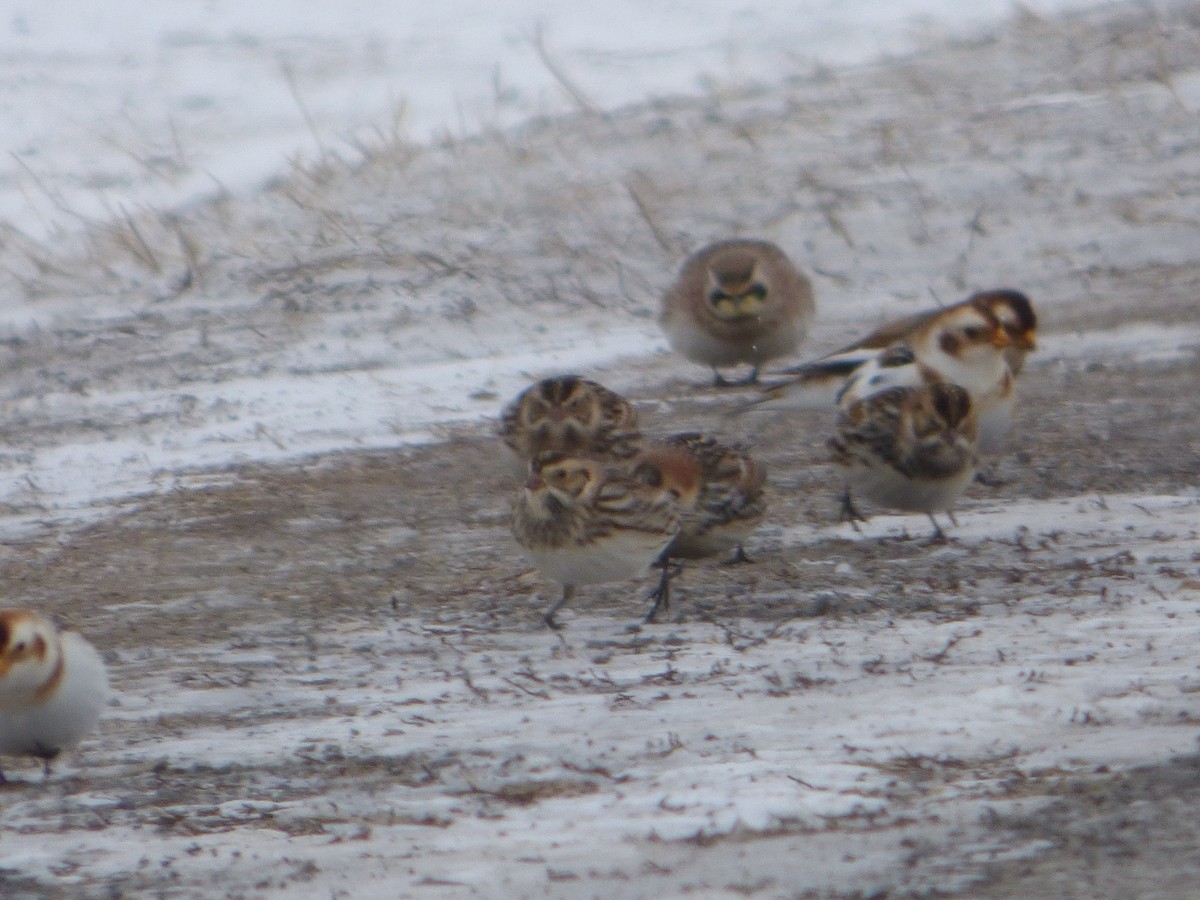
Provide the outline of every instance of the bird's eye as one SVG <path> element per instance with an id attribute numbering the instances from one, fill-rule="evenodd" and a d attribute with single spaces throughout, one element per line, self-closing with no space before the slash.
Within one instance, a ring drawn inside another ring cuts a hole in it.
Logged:
<path id="1" fill-rule="evenodd" d="M 15 644 L 12 649 L 15 654 L 20 654 L 24 652 L 26 648 L 26 643 L 22 641 Z"/>
<path id="2" fill-rule="evenodd" d="M 650 487 L 661 487 L 663 481 L 662 472 L 656 467 L 650 464 L 643 464 L 638 466 L 635 475 L 636 480 Z"/>
<path id="3" fill-rule="evenodd" d="M 984 333 L 984 329 L 976 326 L 970 326 L 965 328 L 963 333 L 968 339 L 973 340 L 981 338 Z"/>

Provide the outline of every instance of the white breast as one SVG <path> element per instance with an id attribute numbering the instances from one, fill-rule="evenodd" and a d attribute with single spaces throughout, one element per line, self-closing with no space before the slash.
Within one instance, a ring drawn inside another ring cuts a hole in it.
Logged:
<path id="1" fill-rule="evenodd" d="M 61 635 L 64 658 L 64 673 L 57 689 L 42 702 L 22 710 L 0 713 L 0 755 L 33 755 L 45 757 L 75 746 L 95 728 L 108 697 L 108 681 L 104 663 L 96 649 L 78 634 L 68 632 Z"/>

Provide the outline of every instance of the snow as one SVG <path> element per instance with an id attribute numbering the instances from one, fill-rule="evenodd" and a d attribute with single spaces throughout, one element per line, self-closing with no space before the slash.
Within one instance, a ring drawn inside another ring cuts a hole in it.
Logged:
<path id="1" fill-rule="evenodd" d="M 39 249 L 85 246 L 82 227 L 125 211 L 176 210 L 214 230 L 204 198 L 225 194 L 230 236 L 195 293 L 169 290 L 172 275 L 113 261 L 94 285 L 8 260 L 5 277 L 31 288 L 0 311 L 7 419 L 2 507 L 6 541 L 109 523 L 139 500 L 226 482 L 239 463 L 283 466 L 341 452 L 436 444 L 457 429 L 478 429 L 532 377 L 559 370 L 601 370 L 616 389 L 669 381 L 657 404 L 698 399 L 651 317 L 656 251 L 631 252 L 617 275 L 578 221 L 610 240 L 603 252 L 651 242 L 608 173 L 650 172 L 646 195 L 663 213 L 680 245 L 745 214 L 726 195 L 707 200 L 694 184 L 745 164 L 716 137 L 678 142 L 676 160 L 632 125 L 622 155 L 587 132 L 623 124 L 578 122 L 579 133 L 503 130 L 578 107 L 535 51 L 536 33 L 592 107 L 611 110 L 673 95 L 711 95 L 745 131 L 766 171 L 793 155 L 816 174 L 801 207 L 786 196 L 755 220 L 820 263 L 820 353 L 891 312 L 911 312 L 964 283 L 1035 282 L 1048 321 L 1026 377 L 1104 364 L 1161 365 L 1196 359 L 1200 328 L 1137 314 L 1114 327 L 1087 318 L 1088 280 L 1107 267 L 1182 266 L 1194 252 L 1178 235 L 1189 200 L 1115 137 L 1080 150 L 1024 136 L 1024 120 L 984 150 L 962 147 L 942 111 L 930 110 L 932 153 L 910 166 L 864 155 L 859 120 L 886 116 L 868 95 L 873 60 L 999 25 L 1009 2 L 650 4 L 628 0 L 564 12 L 550 3 L 450 4 L 84 3 L 16 5 L 0 67 L 12 152 L 0 165 L 0 216 Z M 42 788 L 5 792 L 0 868 L 63 890 L 132 882 L 149 866 L 173 870 L 187 890 L 392 897 L 436 889 L 481 895 L 556 896 L 734 895 L 795 885 L 817 891 L 962 887 L 967 867 L 896 874 L 906 839 L 959 843 L 962 859 L 994 860 L 1040 847 L 991 844 L 977 826 L 986 811 L 1033 807 L 1043 798 L 997 785 L 1133 765 L 1194 751 L 1198 583 L 1200 548 L 1200 494 L 1124 492 L 964 503 L 953 545 L 927 552 L 957 573 L 998 548 L 1045 578 L 1004 596 L 989 583 L 941 593 L 941 614 L 903 616 L 854 608 L 882 590 L 837 551 L 925 531 L 924 517 L 876 515 L 864 529 L 786 522 L 768 535 L 783 555 L 829 542 L 825 566 L 853 585 L 833 595 L 831 616 L 785 615 L 803 589 L 756 598 L 774 617 L 675 622 L 648 636 L 578 604 L 562 613 L 566 634 L 374 614 L 322 622 L 303 653 L 256 623 L 186 646 L 110 650 L 117 692 L 101 733 Z M 263 185 L 296 177 L 288 160 L 320 161 L 324 152 L 344 159 L 335 214 L 362 266 L 318 271 L 308 283 L 288 266 L 339 245 L 312 210 Z M 1113 91 L 1055 89 L 990 100 L 999 116 L 1059 115 L 1111 134 Z M 473 270 L 429 275 L 416 263 L 368 264 L 400 220 L 407 253 L 474 250 Z M 1150 80 L 1120 91 L 1120 102 L 1158 113 L 1198 102 L 1195 72 L 1166 87 Z M 370 150 L 396 130 L 422 148 L 411 189 Z M 1074 185 L 1095 207 L 1128 202 L 1127 215 L 1096 236 L 1091 215 L 1040 183 Z M 796 99 L 788 82 L 828 68 L 856 100 Z M 528 185 L 562 176 L 561 219 L 529 221 L 511 211 L 546 199 Z M 805 111 L 824 129 L 807 145 L 771 130 L 780 110 Z M 180 604 L 199 615 L 247 602 L 217 586 Z M 170 776 L 213 779 L 211 803 L 172 798 Z M 162 808 L 159 832 L 126 814 L 133 797 Z M 398 522 L 387 540 L 421 553 L 422 535 Z M 1022 3 L 1027 17 L 1100 3 Z M 462 172 L 444 161 L 457 153 L 488 165 Z M 979 211 L 981 252 L 963 225 Z M 746 192 L 776 199 L 746 172 Z M 108 612 L 145 610 L 107 597 Z M 841 219 L 822 231 L 818 207 Z M 505 302 L 517 283 L 531 302 Z M 472 145 L 500 133 L 499 151 Z"/>
<path id="2" fill-rule="evenodd" d="M 0 97 L 9 125 L 9 154 L 0 164 L 0 218 L 39 238 L 142 205 L 177 206 L 219 190 L 242 192 L 277 174 L 285 160 L 352 146 L 378 132 L 399 133 L 421 142 L 443 134 L 465 135 L 563 111 L 572 103 L 534 49 L 539 28 L 548 51 L 596 108 L 613 108 L 651 97 L 693 92 L 705 86 L 777 80 L 810 65 L 852 62 L 912 48 L 915 36 L 969 31 L 1011 12 L 1009 0 L 982 0 L 967 7 L 942 0 L 906 0 L 885 5 L 814 0 L 773 3 L 650 3 L 628 0 L 565 11 L 547 0 L 483 4 L 469 0 L 429 4 L 375 0 L 243 4 L 227 0 L 146 4 L 127 0 L 98 5 L 81 0 L 46 3 L 18 0 L 7 8 L 7 47 L 0 56 Z M 1095 0 L 1041 0 L 1024 6 L 1039 13 L 1095 5 Z"/>

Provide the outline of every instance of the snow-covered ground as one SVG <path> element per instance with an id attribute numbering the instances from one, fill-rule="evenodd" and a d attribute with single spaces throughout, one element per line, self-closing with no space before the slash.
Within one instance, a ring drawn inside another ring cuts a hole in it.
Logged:
<path id="1" fill-rule="evenodd" d="M 440 7 L 436 18 L 385 4 L 141 6 L 129 2 L 65 15 L 34 4 L 11 15 L 4 90 L 19 136 L 0 172 L 0 210 L 12 227 L 0 249 L 0 356 L 2 573 L 11 597 L 72 620 L 109 654 L 116 697 L 99 733 L 46 784 L 18 763 L 0 797 L 0 885 L 8 895 L 316 896 L 860 896 L 966 890 L 997 861 L 1049 849 L 997 825 L 1062 793 L 1069 779 L 1093 779 L 1196 751 L 1198 535 L 1196 267 L 1200 21 L 1183 6 L 1123 4 L 1064 18 L 967 4 L 849 5 L 609 5 L 595 18 L 528 3 L 503 11 Z M 667 353 L 653 318 L 659 295 L 687 250 L 728 233 L 767 235 L 813 273 L 821 312 L 811 351 L 834 347 L 883 319 L 1001 283 L 1028 290 L 1042 311 L 1041 346 L 1023 375 L 1019 436 L 986 485 L 971 489 L 950 546 L 931 549 L 902 536 L 925 531 L 920 517 L 876 516 L 862 536 L 830 523 L 823 416 L 727 418 L 738 398 L 697 387 L 707 375 Z M 505 531 L 511 484 L 496 465 L 487 420 L 532 376 L 582 370 L 634 398 L 653 429 L 694 424 L 752 438 L 773 473 L 775 511 L 746 568 L 690 567 L 671 623 L 627 632 L 639 609 L 622 585 L 582 595 L 560 636 L 536 627 L 552 588 L 527 569 Z"/>
<path id="2" fill-rule="evenodd" d="M 630 0 L 565 9 L 550 0 L 451 0 L 437 4 L 359 0 L 240 3 L 229 0 L 160 3 L 15 0 L 6 10 L 0 54 L 0 107 L 5 110 L 7 152 L 0 162 L 0 220 L 39 238 L 147 205 L 172 207 L 225 190 L 243 192 L 278 174 L 287 161 L 336 151 L 353 157 L 355 145 L 394 133 L 422 142 L 444 135 L 465 136 L 569 109 L 583 101 L 604 110 L 653 97 L 780 79 L 820 64 L 858 62 L 885 52 L 909 51 L 918 37 L 971 31 L 1012 11 L 1010 1 L 899 0 L 885 5 L 818 0 L 671 3 Z M 1098 5 L 1096 0 L 1037 0 L 1024 6 L 1042 13 Z"/>

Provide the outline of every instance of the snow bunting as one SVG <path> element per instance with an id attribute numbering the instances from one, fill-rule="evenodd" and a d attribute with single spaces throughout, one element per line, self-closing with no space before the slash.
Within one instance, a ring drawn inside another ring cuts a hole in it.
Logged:
<path id="1" fill-rule="evenodd" d="M 693 254 L 684 264 L 676 280 L 665 296 L 659 321 L 673 349 L 693 361 L 713 367 L 716 385 L 730 384 L 720 375 L 719 368 L 746 363 L 754 366 L 746 383 L 756 382 L 761 364 L 794 351 L 804 339 L 815 308 L 811 283 L 776 245 L 767 241 L 736 239 L 714 243 Z"/>
<path id="2" fill-rule="evenodd" d="M 1030 300 L 1023 292 L 1002 288 L 979 292 L 954 305 L 930 310 L 890 322 L 858 341 L 837 352 L 833 356 L 863 349 L 882 349 L 896 343 L 910 343 L 919 329 L 935 318 L 952 313 L 965 307 L 972 307 L 994 317 L 1006 331 L 1010 342 L 1003 352 L 1013 376 L 1018 375 L 1022 369 L 1027 353 L 1036 349 L 1037 315 Z"/>
<path id="3" fill-rule="evenodd" d="M 565 375 L 541 380 L 520 393 L 502 412 L 498 432 L 502 440 L 520 460 L 522 474 L 526 471 L 529 461 L 546 452 L 577 453 L 624 458 L 632 456 L 640 445 L 637 414 L 629 402 L 619 395 L 597 383 L 576 375 Z"/>
<path id="4" fill-rule="evenodd" d="M 661 568 L 660 584 L 651 596 L 654 603 L 644 621 L 652 622 L 660 608 L 669 609 L 670 582 L 680 572 L 671 568 L 672 559 L 700 559 L 734 551 L 733 561 L 748 561 L 742 545 L 755 531 L 765 515 L 765 470 L 743 449 L 722 443 L 707 434 L 688 432 L 673 435 L 644 449 L 634 462 L 634 478 L 654 486 L 674 487 L 681 498 L 680 530 L 656 562 Z M 688 489 L 696 483 L 699 489 Z"/>
<path id="5" fill-rule="evenodd" d="M 791 379 L 767 387 L 754 405 L 769 404 L 788 406 L 799 396 L 802 402 L 816 381 L 839 387 L 835 398 L 842 409 L 879 391 L 899 386 L 915 387 L 941 381 L 959 385 L 968 390 L 979 425 L 979 446 L 984 453 L 996 450 L 1010 428 L 1015 402 L 1015 384 L 1003 352 L 1012 344 L 1007 328 L 989 311 L 972 304 L 959 304 L 926 319 L 912 330 L 906 343 L 894 344 L 884 349 L 866 348 L 844 351 L 786 371 Z"/>
<path id="6" fill-rule="evenodd" d="M 106 670 L 100 655 L 90 643 L 74 632 L 59 632 L 52 623 L 31 611 L 20 609 L 0 609 L 0 755 L 27 755 L 42 759 L 45 772 L 49 774 L 49 764 L 61 751 L 76 746 L 96 725 L 108 694 Z M 0 771 L 0 784 L 5 779 Z"/>
<path id="7" fill-rule="evenodd" d="M 951 513 L 952 507 L 975 475 L 978 423 L 968 391 L 959 385 L 937 381 L 919 387 L 892 387 L 843 405 L 834 437 L 828 442 L 835 462 L 844 469 L 847 486 L 843 499 L 844 509 L 852 524 L 859 516 L 850 499 L 852 490 L 881 505 L 901 510 L 925 512 L 933 523 L 937 540 L 945 537 L 933 514 L 936 510 Z"/>
<path id="8" fill-rule="evenodd" d="M 643 570 L 661 554 L 680 528 L 679 506 L 694 502 L 693 496 L 681 497 L 684 488 L 653 486 L 634 480 L 628 467 L 615 460 L 547 452 L 531 462 L 529 477 L 515 504 L 511 524 L 514 537 L 535 565 L 546 575 L 564 585 L 561 598 L 543 617 L 548 627 L 559 628 L 553 615 L 574 596 L 576 586 L 629 579 Z"/>
<path id="9" fill-rule="evenodd" d="M 952 321 L 968 308 L 976 310 L 986 319 L 995 321 L 1005 332 L 1004 358 L 1014 376 L 1021 371 L 1027 353 L 1036 348 L 1037 317 L 1030 299 L 1021 292 L 1010 289 L 995 289 L 977 293 L 952 306 L 929 310 L 887 323 L 863 338 L 835 352 L 813 361 L 771 374 L 790 376 L 787 381 L 768 385 L 764 389 L 768 396 L 789 393 L 800 399 L 806 394 L 810 396 L 805 406 L 827 405 L 830 397 L 840 391 L 848 375 L 878 352 L 896 344 L 916 346 L 942 322 Z"/>

